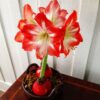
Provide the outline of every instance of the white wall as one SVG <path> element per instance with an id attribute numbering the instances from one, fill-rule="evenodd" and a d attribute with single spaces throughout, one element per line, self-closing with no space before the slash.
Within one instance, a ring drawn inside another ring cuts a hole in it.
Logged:
<path id="1" fill-rule="evenodd" d="M 90 51 L 88 59 L 87 68 L 86 77 L 89 81 L 94 82 L 100 84 L 100 6 L 99 4 L 98 14 L 96 22 L 95 31 L 94 29 L 94 34 L 92 42 Z"/>
<path id="2" fill-rule="evenodd" d="M 100 52 L 99 54 L 100 48 L 100 44 L 99 46 L 100 40 L 100 6 L 99 4 L 100 0 L 58 0 L 62 7 L 62 8 L 67 9 L 70 14 L 73 10 L 77 10 L 78 14 L 78 17 L 81 28 L 81 32 L 83 36 L 84 40 L 78 48 L 74 51 L 66 58 L 62 56 L 58 58 L 49 57 L 48 62 L 51 67 L 54 67 L 62 73 L 75 77 L 83 79 L 85 78 L 86 79 L 93 82 L 98 83 L 100 84 L 100 76 L 99 78 L 100 72 Z M 5 91 L 22 73 L 23 73 L 29 64 L 30 63 L 35 62 L 40 63 L 40 60 L 37 60 L 34 52 L 28 52 L 28 53 L 22 50 L 21 45 L 15 42 L 14 39 L 16 32 L 18 31 L 17 26 L 18 22 L 21 17 L 22 14 L 21 14 L 23 6 L 26 3 L 30 3 L 35 11 L 39 10 L 37 8 L 37 7 L 42 6 L 46 6 L 47 4 L 50 0 L 4 0 L 0 0 L 0 88 L 3 86 L 4 88 Z M 3 85 L 3 84 L 5 84 L 4 87 Z M 99 7 L 99 11 L 98 9 Z"/>

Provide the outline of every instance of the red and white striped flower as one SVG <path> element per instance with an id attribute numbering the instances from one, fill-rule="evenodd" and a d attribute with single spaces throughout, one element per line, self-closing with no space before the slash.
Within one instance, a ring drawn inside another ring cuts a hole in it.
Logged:
<path id="1" fill-rule="evenodd" d="M 68 55 L 70 51 L 71 50 L 77 46 L 78 44 L 79 46 L 79 43 L 83 41 L 82 37 L 80 33 L 80 27 L 78 22 L 77 21 L 77 15 L 76 11 L 73 11 L 73 12 L 68 18 L 66 21 L 65 26 L 63 28 L 65 31 L 64 36 L 64 40 L 62 42 L 62 52 L 66 55 Z"/>
<path id="2" fill-rule="evenodd" d="M 47 54 L 54 56 L 59 56 L 60 49 L 59 49 L 60 47 L 63 31 L 60 30 L 62 29 L 57 28 L 53 25 L 51 21 L 49 21 L 43 13 L 40 13 L 36 15 L 35 20 L 38 23 L 36 24 L 31 24 L 25 25 L 22 31 L 24 34 L 25 38 L 23 42 L 23 49 L 27 50 L 25 51 L 30 51 L 34 49 L 36 50 L 37 59 L 38 58 L 42 59 Z"/>

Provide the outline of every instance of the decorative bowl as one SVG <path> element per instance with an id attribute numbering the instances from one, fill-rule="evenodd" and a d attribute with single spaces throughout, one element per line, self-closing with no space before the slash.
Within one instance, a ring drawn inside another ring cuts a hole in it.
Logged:
<path id="1" fill-rule="evenodd" d="M 33 74 L 35 73 L 35 69 L 34 67 L 32 71 L 32 66 L 36 65 L 34 66 L 38 67 L 38 65 L 34 63 L 30 65 L 29 66 L 27 70 L 26 69 L 26 74 L 24 78 L 23 77 L 22 86 L 25 93 L 30 99 L 41 100 L 55 100 L 56 97 L 60 94 L 61 94 L 62 87 L 63 83 L 62 84 L 61 74 L 57 71 L 52 68 L 53 73 L 53 77 L 57 77 L 58 82 L 59 80 L 58 84 L 56 84 L 53 88 L 47 95 L 41 96 L 36 95 L 32 92 L 33 91 L 25 86 L 27 86 L 27 82 L 25 82 L 27 77 L 27 76 L 30 72 L 30 70 L 29 72 L 30 68 Z M 31 79 L 30 77 L 30 79 L 28 78 L 30 81 Z"/>

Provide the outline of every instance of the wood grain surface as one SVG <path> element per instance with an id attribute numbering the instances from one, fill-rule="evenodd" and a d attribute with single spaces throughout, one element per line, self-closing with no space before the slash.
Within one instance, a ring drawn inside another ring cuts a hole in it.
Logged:
<path id="1" fill-rule="evenodd" d="M 62 77 L 64 84 L 62 88 L 62 92 L 61 95 L 57 96 L 54 100 L 100 100 L 100 85 L 92 84 L 94 83 L 87 82 L 83 80 L 78 79 L 68 76 L 62 75 Z M 25 94 L 22 88 L 21 83 L 22 85 L 22 80 L 25 74 L 24 74 L 19 78 L 18 78 L 16 82 L 8 89 L 0 99 L 1 100 L 30 100 Z M 33 98 L 32 100 L 34 100 Z"/>

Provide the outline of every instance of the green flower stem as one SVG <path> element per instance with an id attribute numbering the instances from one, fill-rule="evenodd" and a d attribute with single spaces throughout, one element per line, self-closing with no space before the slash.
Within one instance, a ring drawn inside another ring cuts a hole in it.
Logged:
<path id="1" fill-rule="evenodd" d="M 43 78 L 45 73 L 47 61 L 48 55 L 47 55 L 43 58 L 42 62 L 42 66 L 40 67 L 42 67 L 40 75 L 40 78 Z"/>

